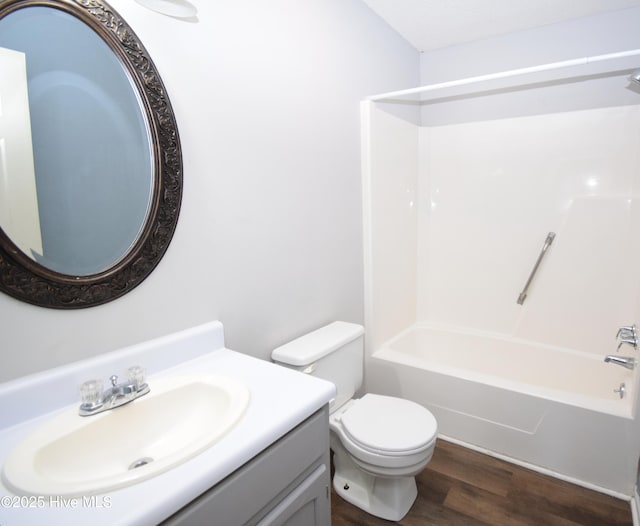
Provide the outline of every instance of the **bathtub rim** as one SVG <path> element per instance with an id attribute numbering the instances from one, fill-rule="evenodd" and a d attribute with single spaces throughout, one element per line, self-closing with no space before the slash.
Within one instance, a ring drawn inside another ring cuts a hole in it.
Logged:
<path id="1" fill-rule="evenodd" d="M 634 368 L 632 385 L 627 386 L 627 395 L 624 400 L 606 399 L 580 394 L 575 394 L 570 391 L 510 380 L 499 376 L 431 362 L 427 365 L 409 357 L 407 353 L 393 349 L 393 344 L 415 330 L 434 330 L 476 337 L 493 339 L 515 344 L 540 347 L 550 351 L 573 355 L 587 360 L 602 361 L 605 357 L 590 353 L 532 341 L 493 332 L 458 327 L 453 325 L 430 322 L 417 322 L 398 333 L 367 354 L 367 358 L 382 360 L 486 385 L 584 409 L 631 420 L 635 418 L 639 378 L 638 367 Z"/>

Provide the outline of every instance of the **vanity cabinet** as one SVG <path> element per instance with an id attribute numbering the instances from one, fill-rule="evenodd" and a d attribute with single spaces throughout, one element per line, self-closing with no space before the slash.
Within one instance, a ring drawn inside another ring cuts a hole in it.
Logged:
<path id="1" fill-rule="evenodd" d="M 162 526 L 328 526 L 331 522 L 330 513 L 330 478 L 328 406 L 318 411 L 243 466 L 165 521 Z"/>

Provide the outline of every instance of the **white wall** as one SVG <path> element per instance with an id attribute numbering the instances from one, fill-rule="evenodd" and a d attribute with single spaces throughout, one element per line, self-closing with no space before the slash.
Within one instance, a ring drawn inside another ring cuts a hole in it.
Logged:
<path id="1" fill-rule="evenodd" d="M 421 57 L 421 85 L 458 78 L 462 78 L 582 57 L 608 53 L 640 47 L 640 36 L 637 29 L 640 18 L 640 8 L 630 8 L 553 24 L 515 33 L 508 34 L 423 53 Z"/>
<path id="2" fill-rule="evenodd" d="M 184 196 L 177 231 L 166 255 L 149 278 L 127 296 L 105 305 L 78 311 L 58 311 L 31 306 L 0 295 L 0 326 L 3 337 L 0 381 L 98 354 L 218 318 L 225 325 L 227 346 L 266 359 L 273 347 L 333 319 L 363 322 L 363 293 L 359 121 L 359 101 L 369 94 L 418 85 L 419 54 L 358 0 L 244 0 L 194 1 L 199 10 L 198 23 L 180 21 L 148 11 L 130 0 L 112 0 L 113 7 L 127 20 L 147 48 L 161 74 L 176 113 L 184 154 Z"/>

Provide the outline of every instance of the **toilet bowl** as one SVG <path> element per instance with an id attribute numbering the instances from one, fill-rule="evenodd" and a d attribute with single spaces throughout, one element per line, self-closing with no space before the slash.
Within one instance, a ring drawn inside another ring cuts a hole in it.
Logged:
<path id="1" fill-rule="evenodd" d="M 362 398 L 350 401 L 330 415 L 331 444 L 335 469 L 333 484 L 336 493 L 349 502 L 374 515 L 388 520 L 397 521 L 404 517 L 411 507 L 417 495 L 417 489 L 414 477 L 423 470 L 432 457 L 436 441 L 437 423 L 432 414 L 423 407 L 408 400 L 366 393 Z"/>
<path id="2" fill-rule="evenodd" d="M 387 520 L 398 521 L 409 511 L 418 494 L 414 476 L 422 471 L 432 457 L 437 435 L 437 423 L 435 418 L 426 408 L 408 400 L 369 393 L 359 398 L 353 397 L 362 384 L 364 351 L 363 340 L 364 329 L 360 325 L 343 322 L 335 322 L 273 350 L 272 357 L 276 363 L 331 381 L 336 385 L 337 395 L 330 408 L 330 442 L 335 470 L 333 484 L 336 493 L 347 501 L 371 514 Z"/>

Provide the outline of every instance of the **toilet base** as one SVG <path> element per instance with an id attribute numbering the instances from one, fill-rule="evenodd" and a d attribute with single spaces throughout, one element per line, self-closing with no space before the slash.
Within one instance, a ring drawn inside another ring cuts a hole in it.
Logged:
<path id="1" fill-rule="evenodd" d="M 341 445 L 334 448 L 334 454 L 333 458 L 335 469 L 333 484 L 334 489 L 338 495 L 351 504 L 373 515 L 386 520 L 399 521 L 408 513 L 417 496 L 417 488 L 414 476 L 403 477 L 387 477 L 375 476 L 364 471 L 356 465 Z"/>

